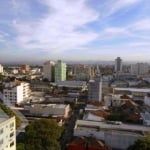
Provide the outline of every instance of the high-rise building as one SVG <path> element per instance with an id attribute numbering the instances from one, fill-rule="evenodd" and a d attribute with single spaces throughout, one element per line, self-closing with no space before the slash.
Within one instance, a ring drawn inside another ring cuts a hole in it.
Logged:
<path id="1" fill-rule="evenodd" d="M 16 150 L 16 132 L 15 117 L 11 117 L 7 116 L 0 108 L 0 149 L 3 150 Z"/>
<path id="2" fill-rule="evenodd" d="M 55 82 L 60 81 L 65 81 L 66 79 L 66 64 L 64 63 L 60 60 L 58 60 L 55 66 Z"/>
<path id="3" fill-rule="evenodd" d="M 118 56 L 115 60 L 115 72 L 117 73 L 122 72 L 122 59 L 119 57 Z"/>
<path id="4" fill-rule="evenodd" d="M 29 83 L 17 81 L 13 82 L 7 83 L 5 83 L 5 88 L 3 90 L 3 103 L 7 105 L 13 105 L 18 104 L 22 102 L 27 98 L 30 96 L 30 87 Z"/>
<path id="5" fill-rule="evenodd" d="M 131 67 L 131 73 L 137 75 L 144 75 L 149 73 L 149 65 L 146 63 L 138 63 L 136 64 L 132 64 Z"/>
<path id="6" fill-rule="evenodd" d="M 102 78 L 100 77 L 96 77 L 95 80 L 90 80 L 88 84 L 88 100 L 91 101 L 100 101 L 98 102 L 102 101 Z"/>
<path id="7" fill-rule="evenodd" d="M 3 73 L 3 67 L 0 63 L 0 73 Z"/>
<path id="8" fill-rule="evenodd" d="M 54 70 L 55 62 L 53 61 L 48 61 L 46 62 L 45 62 L 43 66 L 43 70 L 44 78 L 48 79 L 50 81 L 54 81 Z"/>

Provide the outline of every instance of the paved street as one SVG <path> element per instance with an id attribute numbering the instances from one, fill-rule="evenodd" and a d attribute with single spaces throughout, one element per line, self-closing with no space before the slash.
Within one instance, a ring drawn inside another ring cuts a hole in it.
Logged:
<path id="1" fill-rule="evenodd" d="M 78 110 L 75 110 L 72 115 L 68 120 L 68 122 L 66 126 L 65 124 L 65 129 L 60 141 L 61 146 L 61 150 L 66 150 L 66 146 L 69 141 L 70 143 L 71 138 L 72 140 L 73 135 L 73 131 L 76 120 L 78 116 L 79 112 Z"/>

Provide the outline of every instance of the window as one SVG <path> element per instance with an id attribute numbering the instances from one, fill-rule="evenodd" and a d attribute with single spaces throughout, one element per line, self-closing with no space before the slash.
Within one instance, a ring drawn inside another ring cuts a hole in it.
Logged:
<path id="1" fill-rule="evenodd" d="M 10 147 L 12 147 L 14 145 L 14 141 L 10 143 Z"/>
<path id="2" fill-rule="evenodd" d="M 1 139 L 0 142 L 0 147 L 3 143 L 3 139 Z"/>
<path id="3" fill-rule="evenodd" d="M 0 134 L 4 133 L 3 132 L 3 128 L 1 129 L 0 130 Z"/>
<path id="4" fill-rule="evenodd" d="M 13 121 L 10 125 L 10 128 L 14 127 L 14 123 Z"/>
<path id="5" fill-rule="evenodd" d="M 13 135 L 14 137 L 14 132 L 10 133 L 10 139 Z"/>

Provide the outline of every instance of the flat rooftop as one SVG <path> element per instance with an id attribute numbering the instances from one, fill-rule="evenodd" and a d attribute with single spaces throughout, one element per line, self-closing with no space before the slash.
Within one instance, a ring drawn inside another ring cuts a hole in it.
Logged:
<path id="1" fill-rule="evenodd" d="M 142 88 L 113 88 L 117 91 L 126 91 L 133 92 L 146 93 L 150 93 L 150 88 L 144 88 L 146 89 Z"/>
<path id="2" fill-rule="evenodd" d="M 121 125 L 111 124 L 109 124 L 105 122 L 88 121 L 82 120 L 77 120 L 76 123 L 77 128 L 79 127 L 80 129 L 80 125 L 83 129 L 83 127 L 87 128 L 85 127 L 90 128 L 90 127 L 93 128 L 98 127 L 99 129 L 108 130 L 106 129 L 111 130 L 117 130 L 122 131 L 137 132 L 143 132 L 150 131 L 150 127 L 141 125 L 137 125 L 127 124 L 122 123 Z"/>

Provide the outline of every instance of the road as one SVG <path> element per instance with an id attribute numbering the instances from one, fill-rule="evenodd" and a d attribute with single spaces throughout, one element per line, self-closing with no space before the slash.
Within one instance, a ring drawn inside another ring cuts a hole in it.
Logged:
<path id="1" fill-rule="evenodd" d="M 65 129 L 63 134 L 60 140 L 61 148 L 61 150 L 66 150 L 67 143 L 69 143 L 73 137 L 73 131 L 75 124 L 76 121 L 78 116 L 79 116 L 79 111 L 78 110 L 74 110 L 72 115 L 71 116 L 68 120 L 68 122 L 66 126 L 65 124 Z"/>

